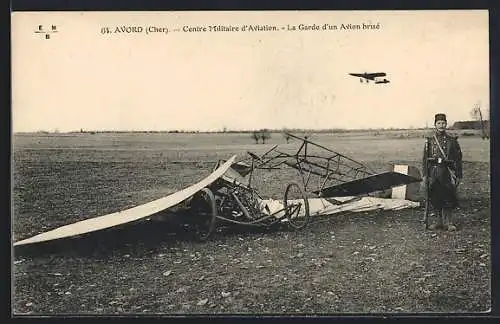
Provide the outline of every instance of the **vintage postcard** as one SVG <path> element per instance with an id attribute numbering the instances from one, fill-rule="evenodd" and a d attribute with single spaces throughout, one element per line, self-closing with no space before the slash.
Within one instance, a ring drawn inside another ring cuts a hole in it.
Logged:
<path id="1" fill-rule="evenodd" d="M 12 315 L 106 315 L 253 314 L 302 315 L 326 314 L 485 313 L 491 309 L 489 20 L 487 10 L 402 11 L 20 12 L 12 12 Z"/>

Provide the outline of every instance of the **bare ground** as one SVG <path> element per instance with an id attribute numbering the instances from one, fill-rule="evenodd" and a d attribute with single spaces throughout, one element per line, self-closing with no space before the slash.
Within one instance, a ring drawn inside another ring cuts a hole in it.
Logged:
<path id="1" fill-rule="evenodd" d="M 457 216 L 459 232 L 425 231 L 421 219 L 423 211 L 419 209 L 385 212 L 353 213 L 313 219 L 307 229 L 294 232 L 287 229 L 263 230 L 219 226 L 216 235 L 206 243 L 197 242 L 187 227 L 173 217 L 169 223 L 146 221 L 73 239 L 14 250 L 12 311 L 16 314 L 163 314 L 266 313 L 281 314 L 429 312 L 484 312 L 490 308 L 490 219 L 489 162 L 469 161 L 464 164 L 464 181 L 461 187 L 461 201 Z M 15 241 L 78 220 L 115 211 L 154 199 L 177 190 L 199 179 L 209 172 L 214 158 L 212 151 L 199 150 L 195 153 L 178 150 L 174 156 L 161 157 L 156 150 L 132 154 L 128 151 L 55 149 L 47 150 L 22 148 L 14 156 L 14 212 L 13 233 Z M 273 173 L 261 177 L 264 195 L 281 197 L 285 183 L 275 181 Z M 232 149 L 221 149 L 218 154 L 227 159 Z M 408 162 L 403 153 L 391 158 Z M 380 163 L 367 156 L 366 160 L 380 168 Z"/>

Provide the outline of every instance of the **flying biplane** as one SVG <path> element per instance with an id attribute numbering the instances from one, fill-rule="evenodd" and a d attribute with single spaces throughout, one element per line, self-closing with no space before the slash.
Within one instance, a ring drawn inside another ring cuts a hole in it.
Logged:
<path id="1" fill-rule="evenodd" d="M 336 197 L 335 203 L 341 205 L 348 201 L 342 197 L 360 196 L 394 187 L 421 181 L 420 178 L 393 171 L 377 173 L 358 161 L 313 142 L 306 137 L 301 137 L 291 134 L 286 134 L 291 138 L 298 141 L 300 147 L 290 152 L 290 145 L 283 150 L 276 145 L 262 155 L 250 152 L 241 160 L 236 160 L 236 154 L 227 160 L 217 161 L 211 174 L 194 185 L 160 199 L 122 211 L 81 221 L 54 229 L 14 243 L 14 246 L 37 243 L 75 236 L 145 219 L 150 219 L 167 210 L 174 210 L 184 216 L 186 221 L 194 225 L 193 229 L 200 240 L 204 241 L 213 233 L 218 223 L 235 224 L 249 226 L 269 227 L 286 224 L 291 229 L 302 229 L 308 224 L 311 214 L 310 203 L 314 202 L 311 197 L 327 198 Z M 281 200 L 263 199 L 254 183 L 256 172 L 260 170 L 268 170 L 263 172 L 282 170 L 293 171 L 298 179 L 289 180 Z"/>
<path id="2" fill-rule="evenodd" d="M 357 77 L 360 77 L 360 81 L 362 84 L 365 79 L 367 84 L 371 81 L 374 81 L 376 85 L 377 84 L 389 83 L 390 81 L 385 78 L 381 79 L 381 78 L 386 76 L 386 73 L 382 72 L 370 73 L 365 73 L 349 73 L 349 75 Z"/>

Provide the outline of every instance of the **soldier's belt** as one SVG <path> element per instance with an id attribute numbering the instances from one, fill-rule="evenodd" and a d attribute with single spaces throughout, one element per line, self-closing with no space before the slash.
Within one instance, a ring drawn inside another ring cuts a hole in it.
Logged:
<path id="1" fill-rule="evenodd" d="M 429 162 L 434 165 L 441 165 L 450 166 L 454 166 L 454 162 L 453 160 L 449 160 L 440 158 L 428 158 L 428 162 Z"/>

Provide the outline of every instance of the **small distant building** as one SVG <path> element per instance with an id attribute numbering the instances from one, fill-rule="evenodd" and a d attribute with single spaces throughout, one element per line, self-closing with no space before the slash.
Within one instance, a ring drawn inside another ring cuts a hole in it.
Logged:
<path id="1" fill-rule="evenodd" d="M 452 129 L 475 129 L 479 130 L 483 128 L 483 124 L 486 131 L 488 133 L 490 128 L 490 124 L 489 120 L 479 121 L 472 120 L 470 121 L 458 121 L 453 124 Z"/>

